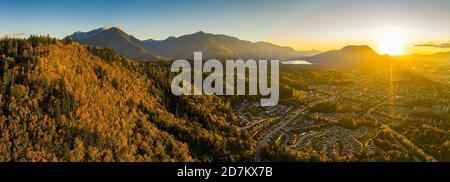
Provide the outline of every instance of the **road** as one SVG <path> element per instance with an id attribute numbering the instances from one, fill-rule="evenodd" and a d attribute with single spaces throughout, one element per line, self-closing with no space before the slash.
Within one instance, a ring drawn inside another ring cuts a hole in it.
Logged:
<path id="1" fill-rule="evenodd" d="M 302 108 L 300 108 L 295 111 L 294 110 L 294 114 L 286 120 L 282 122 L 274 129 L 269 132 L 262 140 L 258 141 L 256 148 L 255 155 L 255 160 L 256 162 L 260 162 L 261 160 L 261 146 L 269 141 L 273 136 L 275 134 L 285 129 L 286 125 L 287 126 L 296 118 L 303 112 L 307 109 L 312 107 L 318 104 L 323 102 L 328 101 L 336 100 L 338 98 L 333 96 L 331 99 L 325 99 L 313 102 Z"/>

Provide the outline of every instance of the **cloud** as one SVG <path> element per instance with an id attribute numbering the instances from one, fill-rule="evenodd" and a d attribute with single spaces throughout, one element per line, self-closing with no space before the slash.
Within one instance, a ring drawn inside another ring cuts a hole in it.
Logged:
<path id="1" fill-rule="evenodd" d="M 443 43 L 436 43 L 432 42 L 421 44 L 417 44 L 413 46 L 422 47 L 428 47 L 443 48 L 450 48 L 450 41 Z"/>

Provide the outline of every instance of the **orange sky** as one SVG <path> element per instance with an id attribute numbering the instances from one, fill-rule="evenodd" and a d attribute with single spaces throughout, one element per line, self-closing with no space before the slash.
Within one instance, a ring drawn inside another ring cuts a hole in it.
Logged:
<path id="1" fill-rule="evenodd" d="M 402 42 L 402 54 L 415 54 L 413 53 L 426 54 L 436 52 L 450 51 L 450 46 L 445 46 L 445 48 L 439 48 L 436 46 L 414 46 L 420 44 L 445 44 L 450 42 L 450 21 L 447 20 L 450 15 L 450 1 L 419 1 L 415 0 L 401 1 L 359 1 L 347 0 L 345 1 L 332 1 L 310 12 L 299 17 L 282 28 L 275 31 L 270 35 L 266 37 L 266 41 L 281 45 L 289 46 L 297 50 L 309 50 L 313 49 L 326 50 L 335 50 L 347 45 L 368 45 L 378 52 L 382 52 L 383 46 L 380 46 L 380 42 L 384 41 L 384 47 L 389 46 L 396 43 L 392 39 Z"/>

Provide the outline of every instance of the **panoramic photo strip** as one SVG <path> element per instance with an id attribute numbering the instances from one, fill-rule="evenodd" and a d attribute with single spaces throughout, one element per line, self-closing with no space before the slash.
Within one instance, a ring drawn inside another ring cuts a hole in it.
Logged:
<path id="1" fill-rule="evenodd" d="M 158 0 L 0 0 L 0 171 L 17 176 L 61 175 L 77 177 L 81 174 L 129 177 L 156 176 L 182 180 L 255 179 L 310 176 L 383 177 L 377 175 L 418 177 L 433 176 L 450 177 L 450 50 L 450 0 Z"/>

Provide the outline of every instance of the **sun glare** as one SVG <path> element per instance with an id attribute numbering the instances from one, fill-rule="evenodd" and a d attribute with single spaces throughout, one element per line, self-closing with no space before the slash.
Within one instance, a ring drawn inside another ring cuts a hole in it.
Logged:
<path id="1" fill-rule="evenodd" d="M 403 54 L 404 50 L 404 42 L 401 31 L 399 31 L 396 29 L 391 28 L 387 28 L 387 29 L 382 30 L 379 32 L 379 36 L 377 41 L 378 45 L 378 51 L 380 54 L 397 55 Z"/>
<path id="2" fill-rule="evenodd" d="M 403 47 L 404 43 L 402 39 L 399 37 L 383 37 L 378 40 L 379 52 L 380 54 L 399 55 L 403 53 Z"/>

